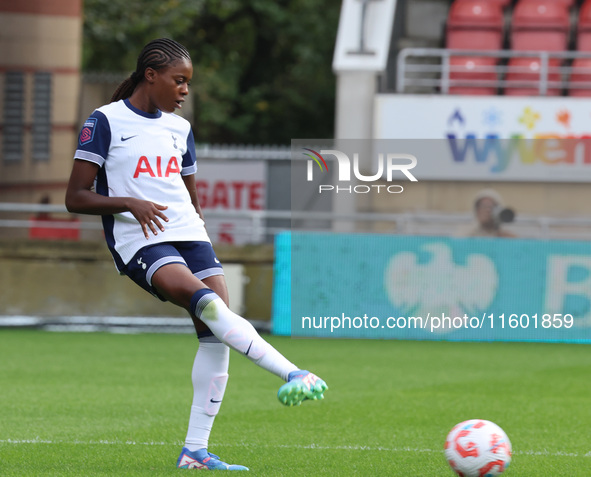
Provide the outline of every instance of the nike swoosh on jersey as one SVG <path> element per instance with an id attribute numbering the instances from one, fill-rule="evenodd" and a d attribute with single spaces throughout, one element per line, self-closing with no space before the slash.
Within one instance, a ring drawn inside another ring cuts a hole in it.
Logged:
<path id="1" fill-rule="evenodd" d="M 139 136 L 137 135 L 132 135 L 134 136 L 130 136 L 125 138 L 122 136 L 121 137 L 121 141 L 123 142 L 135 137 Z"/>

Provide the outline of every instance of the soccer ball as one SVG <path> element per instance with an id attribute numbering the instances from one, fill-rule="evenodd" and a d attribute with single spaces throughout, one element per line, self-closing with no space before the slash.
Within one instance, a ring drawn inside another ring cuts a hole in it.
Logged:
<path id="1" fill-rule="evenodd" d="M 505 432 L 497 425 L 490 421 L 478 419 L 473 419 L 459 423 L 449 432 L 444 446 L 446 459 L 453 470 L 461 477 L 490 477 L 499 475 L 509 466 L 512 451 L 511 444 Z"/>

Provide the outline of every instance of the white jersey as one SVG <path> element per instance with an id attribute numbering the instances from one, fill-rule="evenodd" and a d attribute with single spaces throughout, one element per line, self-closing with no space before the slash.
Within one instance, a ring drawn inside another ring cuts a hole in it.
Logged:
<path id="1" fill-rule="evenodd" d="M 103 106 L 94 111 L 83 124 L 74 158 L 93 162 L 100 166 L 96 180 L 96 192 L 104 196 L 117 197 L 133 197 L 154 202 L 169 207 L 162 212 L 169 218 L 168 222 L 161 221 L 166 231 L 158 231 L 158 235 L 149 234 L 149 239 L 145 238 L 140 224 L 130 212 L 126 212 L 103 217 L 103 226 L 107 243 L 119 270 L 130 261 L 137 251 L 145 246 L 157 243 L 180 241 L 210 241 L 203 222 L 195 210 L 182 176 L 194 174 L 197 169 L 193 134 L 189 122 L 176 115 L 159 111 L 153 115 L 137 109 L 126 99 Z"/>

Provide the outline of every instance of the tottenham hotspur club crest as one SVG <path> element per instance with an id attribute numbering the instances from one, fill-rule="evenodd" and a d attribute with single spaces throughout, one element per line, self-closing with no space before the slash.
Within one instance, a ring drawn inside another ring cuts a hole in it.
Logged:
<path id="1" fill-rule="evenodd" d="M 137 261 L 138 265 L 141 265 L 142 269 L 146 270 L 147 264 L 145 264 L 142 260 L 143 257 L 140 257 Z"/>
<path id="2" fill-rule="evenodd" d="M 177 139 L 174 135 L 175 134 L 171 134 L 173 141 L 174 142 L 173 147 L 176 149 L 178 149 L 178 147 L 176 143 Z"/>

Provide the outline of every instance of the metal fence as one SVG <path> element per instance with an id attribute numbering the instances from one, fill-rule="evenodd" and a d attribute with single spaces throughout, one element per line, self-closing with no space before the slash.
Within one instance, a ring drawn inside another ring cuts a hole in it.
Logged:
<path id="1" fill-rule="evenodd" d="M 461 236 L 475 221 L 470 213 L 415 212 L 401 213 L 363 213 L 337 214 L 330 212 L 321 212 L 262 210 L 221 211 L 215 210 L 204 210 L 205 216 L 226 219 L 248 219 L 247 224 L 234 231 L 246 237 L 246 242 L 255 243 L 260 242 L 262 238 L 270 242 L 276 234 L 285 230 L 331 232 L 333 223 L 349 223 L 351 232 L 416 235 L 447 236 Z M 85 238 L 102 239 L 102 225 L 99 217 L 87 216 L 81 217 L 68 214 L 66 208 L 59 205 L 12 203 L 0 203 L 0 238 L 7 229 L 19 229 L 30 232 L 33 227 L 40 227 L 44 230 L 83 230 L 96 232 Z M 518 216 L 514 222 L 506 226 L 521 238 L 591 240 L 591 217 Z M 29 238 L 61 238 L 51 234 L 34 237 L 29 233 Z M 27 218 L 22 218 L 23 214 L 34 214 Z M 280 221 L 284 226 L 271 225 Z M 5 218 L 13 214 L 20 217 Z M 73 235 L 65 238 L 76 239 Z"/>
<path id="2" fill-rule="evenodd" d="M 397 64 L 396 93 L 439 93 L 446 94 L 454 87 L 472 87 L 495 88 L 501 91 L 506 88 L 535 88 L 540 95 L 546 95 L 549 90 L 556 89 L 563 91 L 588 90 L 591 96 L 591 81 L 587 80 L 591 75 L 591 65 L 573 67 L 573 60 L 581 59 L 590 60 L 591 54 L 571 51 L 566 52 L 496 50 L 467 50 L 424 48 L 405 48 L 398 53 Z M 465 67 L 452 65 L 450 60 L 454 57 L 494 58 L 497 64 L 487 65 L 476 65 L 468 72 Z M 512 66 L 509 61 L 514 58 L 531 58 L 539 60 L 539 69 L 535 70 L 519 65 Z M 572 81 L 574 74 L 586 76 L 587 81 Z M 476 77 L 492 73 L 497 79 L 479 79 Z M 477 79 L 471 79 L 466 77 L 454 78 L 455 73 L 464 76 L 471 75 Z M 528 78 L 506 79 L 511 76 L 526 76 Z"/>

